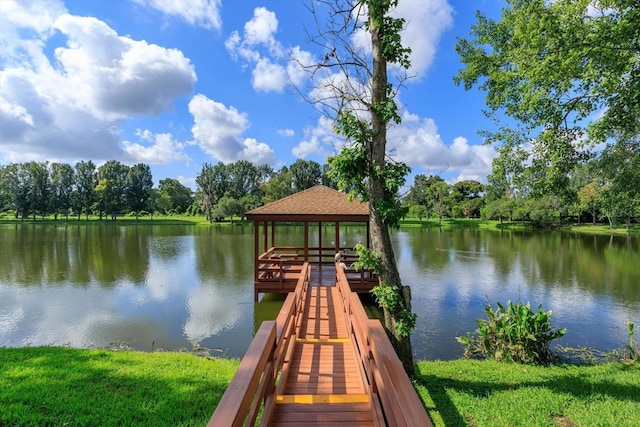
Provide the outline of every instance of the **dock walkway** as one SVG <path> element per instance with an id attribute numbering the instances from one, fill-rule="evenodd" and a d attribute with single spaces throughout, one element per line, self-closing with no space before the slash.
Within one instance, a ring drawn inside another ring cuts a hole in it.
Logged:
<path id="1" fill-rule="evenodd" d="M 312 269 L 308 293 L 304 302 L 304 311 L 300 321 L 300 330 L 288 369 L 288 375 L 283 395 L 277 395 L 274 415 L 270 424 L 274 426 L 314 425 L 374 426 L 374 416 L 364 376 L 360 371 L 355 350 L 347 326 L 338 289 L 335 285 L 336 272 L 334 265 L 323 265 L 321 270 L 318 266 Z"/>
<path id="2" fill-rule="evenodd" d="M 289 293 L 276 320 L 263 322 L 239 366 L 238 370 L 210 420 L 208 426 L 253 426 L 260 415 L 260 425 L 269 426 L 412 426 L 433 426 L 424 408 L 378 320 L 368 319 L 357 293 L 350 288 L 348 279 L 339 264 L 311 264 L 304 262 L 295 290 Z"/>

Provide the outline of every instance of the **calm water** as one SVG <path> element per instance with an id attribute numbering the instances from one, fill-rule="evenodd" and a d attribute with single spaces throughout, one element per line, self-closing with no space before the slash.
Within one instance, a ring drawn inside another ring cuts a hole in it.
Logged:
<path id="1" fill-rule="evenodd" d="M 105 347 L 124 344 L 136 349 L 191 349 L 194 343 L 224 355 L 241 357 L 248 346 L 256 326 L 263 320 L 274 318 L 283 300 L 267 297 L 253 304 L 253 232 L 251 226 L 218 227 L 129 225 L 50 226 L 25 224 L 0 227 L 0 346 L 69 345 L 76 347 Z M 454 336 L 473 331 L 487 301 L 519 300 L 553 310 L 552 324 L 569 329 L 562 343 L 573 346 L 587 345 L 603 349 L 619 348 L 625 337 L 625 320 L 640 324 L 640 238 L 500 232 L 411 229 L 394 233 L 396 255 L 405 284 L 412 284 L 414 309 L 420 317 L 412 340 L 417 359 L 452 359 L 463 353 Z M 277 245 L 302 245 L 301 227 L 286 227 L 279 229 Z M 364 228 L 342 228 L 341 243 L 351 246 L 364 240 Z M 333 239 L 333 227 L 322 230 L 325 245 Z"/>

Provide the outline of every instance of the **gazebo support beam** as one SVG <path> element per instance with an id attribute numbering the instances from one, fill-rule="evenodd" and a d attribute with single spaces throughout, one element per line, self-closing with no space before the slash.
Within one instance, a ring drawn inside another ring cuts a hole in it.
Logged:
<path id="1" fill-rule="evenodd" d="M 271 221 L 271 247 L 275 247 L 275 221 Z"/>
<path id="2" fill-rule="evenodd" d="M 309 224 L 306 220 L 304 223 L 304 259 L 307 260 L 309 259 L 309 234 L 308 236 L 309 228 Z"/>
<path id="3" fill-rule="evenodd" d="M 322 263 L 322 246 L 323 248 L 322 239 L 322 221 L 318 222 L 318 237 L 319 257 L 319 262 Z"/>

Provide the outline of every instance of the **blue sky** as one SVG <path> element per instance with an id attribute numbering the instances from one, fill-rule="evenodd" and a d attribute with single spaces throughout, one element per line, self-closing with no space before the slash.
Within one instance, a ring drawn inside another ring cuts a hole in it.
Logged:
<path id="1" fill-rule="evenodd" d="M 331 122 L 303 100 L 294 87 L 303 92 L 308 86 L 307 77 L 288 60 L 293 56 L 311 61 L 324 55 L 310 42 L 306 30 L 314 30 L 312 16 L 302 0 L 66 0 L 0 0 L 0 164 L 33 160 L 74 163 L 79 160 L 92 160 L 99 165 L 112 158 L 130 165 L 141 162 L 151 165 L 155 182 L 167 177 L 176 178 L 192 188 L 203 163 L 232 162 L 243 159 L 259 164 L 268 163 L 276 170 L 300 158 L 323 163 L 340 148 L 341 141 L 332 132 Z M 491 129 L 491 122 L 483 116 L 484 95 L 476 90 L 466 91 L 452 83 L 461 63 L 453 48 L 457 37 L 467 37 L 477 9 L 496 17 L 503 2 L 496 0 L 400 0 L 396 13 L 408 21 L 402 40 L 413 50 L 411 71 L 416 77 L 405 84 L 398 97 L 404 122 L 390 130 L 388 144 L 394 156 L 410 165 L 413 173 L 439 174 L 451 183 L 465 179 L 485 181 L 496 153 L 493 147 L 483 145 L 477 131 Z"/>

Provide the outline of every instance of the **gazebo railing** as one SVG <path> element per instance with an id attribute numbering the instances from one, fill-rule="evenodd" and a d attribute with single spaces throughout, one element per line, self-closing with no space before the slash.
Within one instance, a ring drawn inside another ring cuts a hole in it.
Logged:
<path id="1" fill-rule="evenodd" d="M 269 292 L 288 292 L 293 291 L 304 262 L 320 262 L 333 264 L 335 261 L 336 249 L 332 247 L 311 247 L 306 250 L 302 247 L 292 246 L 279 246 L 270 248 L 259 256 L 256 262 L 255 281 L 258 285 L 256 293 Z M 378 278 L 371 269 L 361 268 L 356 268 L 355 263 L 359 258 L 351 248 L 338 248 L 342 253 L 343 270 L 352 290 L 358 292 L 368 292 L 378 284 Z"/>

